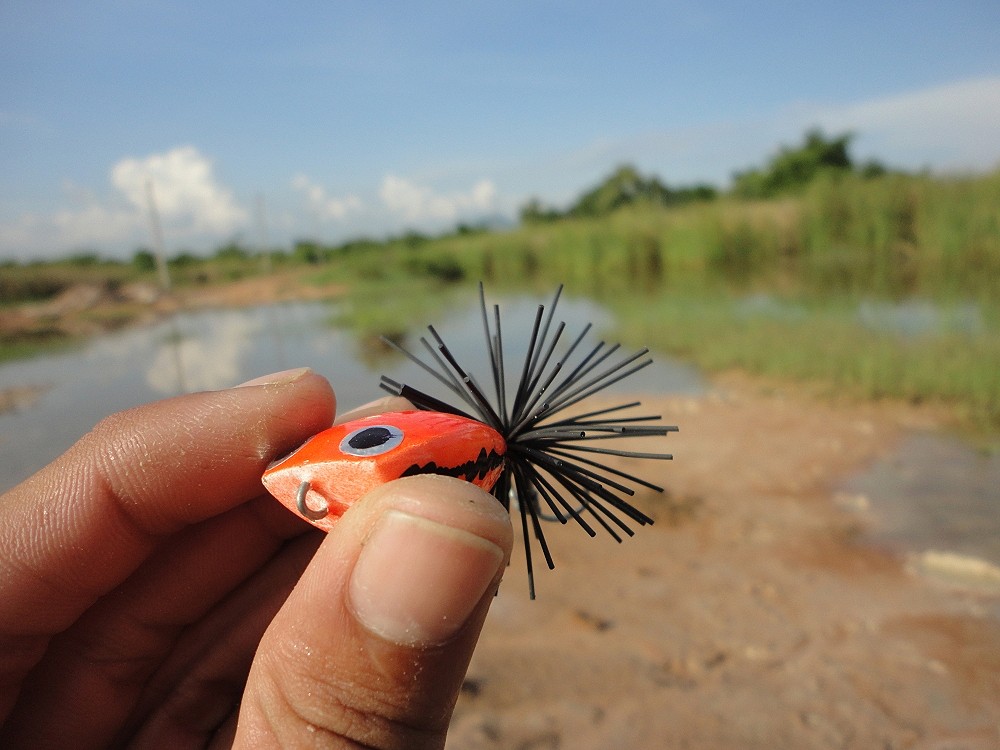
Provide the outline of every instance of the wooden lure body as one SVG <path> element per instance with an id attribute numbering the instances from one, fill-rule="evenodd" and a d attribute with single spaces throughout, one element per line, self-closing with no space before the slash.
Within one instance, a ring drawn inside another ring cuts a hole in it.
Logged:
<path id="1" fill-rule="evenodd" d="M 262 475 L 263 484 L 272 495 L 292 511 L 328 532 L 351 505 L 379 485 L 407 475 L 433 473 L 459 477 L 490 491 L 503 471 L 506 443 L 500 434 L 482 422 L 440 412 L 414 410 L 379 414 L 337 425 L 315 435 L 290 454 L 273 462 Z M 314 513 L 309 509 L 326 509 Z"/>

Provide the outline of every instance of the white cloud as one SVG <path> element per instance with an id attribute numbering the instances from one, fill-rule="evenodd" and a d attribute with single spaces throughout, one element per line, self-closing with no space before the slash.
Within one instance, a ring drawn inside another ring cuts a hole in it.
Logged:
<path id="1" fill-rule="evenodd" d="M 212 239 L 233 232 L 247 221 L 247 213 L 235 200 L 231 191 L 217 181 L 211 161 L 191 145 L 141 158 L 124 158 L 112 166 L 109 175 L 112 191 L 103 195 L 65 179 L 62 188 L 70 207 L 47 214 L 27 213 L 0 225 L 0 251 L 17 252 L 28 258 L 43 255 L 62 255 L 73 249 L 95 249 L 107 252 L 131 252 L 137 245 L 149 243 L 147 181 L 153 185 L 158 212 L 167 238 L 168 249 L 178 241 Z"/>
<path id="2" fill-rule="evenodd" d="M 857 133 L 859 147 L 890 164 L 898 163 L 910 167 L 930 166 L 938 170 L 983 170 L 995 167 L 1000 161 L 1000 77 L 968 80 L 845 105 L 807 107 L 800 117 L 808 118 L 832 130 L 852 130 Z"/>
<path id="3" fill-rule="evenodd" d="M 418 185 L 404 178 L 390 174 L 385 177 L 380 188 L 380 196 L 387 209 L 411 222 L 432 221 L 453 221 L 464 215 L 487 213 L 495 209 L 497 192 L 494 183 L 487 179 L 482 179 L 477 182 L 466 192 L 440 194 L 428 187 Z"/>
<path id="4" fill-rule="evenodd" d="M 63 255 L 70 250 L 93 250 L 119 243 L 126 237 L 135 237 L 140 223 L 132 212 L 107 207 L 95 202 L 91 202 L 79 208 L 61 210 L 49 215 L 25 214 L 10 222 L 0 225 L 0 249 L 20 250 L 25 253 L 24 261 L 36 255 L 33 251 L 40 250 L 52 255 Z"/>
<path id="5" fill-rule="evenodd" d="M 723 121 L 632 134 L 616 138 L 601 138 L 547 161 L 525 166 L 518 181 L 534 186 L 534 192 L 552 200 L 567 201 L 622 162 L 633 162 L 642 170 L 656 172 L 671 185 L 705 180 L 726 185 L 733 172 L 764 164 L 782 145 L 798 145 L 807 129 L 817 126 L 832 136 L 849 130 L 856 135 L 851 152 L 858 161 L 875 158 L 890 166 L 914 170 L 928 167 L 937 172 L 961 170 L 984 171 L 1000 166 L 1000 77 L 967 80 L 860 101 L 841 103 L 807 101 L 788 104 L 753 120 Z"/>
<path id="6" fill-rule="evenodd" d="M 231 192 L 216 182 L 211 162 L 192 146 L 182 146 L 162 154 L 154 154 L 142 159 L 123 159 L 112 168 L 111 179 L 113 184 L 133 206 L 144 212 L 147 207 L 147 182 L 153 185 L 157 209 L 164 224 L 186 231 L 213 233 L 224 233 L 232 231 L 246 221 L 246 211 L 237 204 Z"/>
<path id="7" fill-rule="evenodd" d="M 363 202 L 356 195 L 349 195 L 342 198 L 330 197 L 323 186 L 314 182 L 304 174 L 300 173 L 292 178 L 292 187 L 305 195 L 310 209 L 316 217 L 322 220 L 332 220 L 343 221 L 349 214 L 359 212 L 363 209 Z"/>

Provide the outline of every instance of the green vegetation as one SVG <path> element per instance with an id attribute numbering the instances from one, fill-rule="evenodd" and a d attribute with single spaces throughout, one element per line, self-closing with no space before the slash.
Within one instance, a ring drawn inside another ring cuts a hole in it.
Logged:
<path id="1" fill-rule="evenodd" d="M 812 130 L 806 134 L 803 146 L 796 148 L 783 148 L 766 168 L 749 170 L 734 174 L 734 194 L 741 197 L 754 199 L 769 198 L 799 190 L 821 175 L 840 174 L 849 172 L 854 168 L 849 153 L 850 133 L 828 140 L 820 130 Z M 866 175 L 874 176 L 883 169 L 876 165 L 866 170 Z"/>
<path id="2" fill-rule="evenodd" d="M 0 309 L 25 302 L 38 302 L 52 298 L 75 284 L 88 283 L 113 288 L 120 286 L 135 277 L 135 272 L 129 265 L 107 260 L 102 260 L 94 253 L 75 255 L 59 261 L 22 264 L 14 262 L 0 263 Z"/>
<path id="3" fill-rule="evenodd" d="M 544 206 L 538 198 L 531 199 L 520 211 L 521 222 L 526 224 L 549 222 L 568 217 L 595 217 L 606 216 L 624 207 L 670 207 L 698 201 L 713 200 L 718 195 L 715 188 L 705 184 L 676 188 L 670 188 L 655 177 L 644 177 L 632 165 L 623 165 L 597 186 L 581 195 L 575 203 L 564 212 Z"/>
<path id="4" fill-rule="evenodd" d="M 546 291 L 562 281 L 572 293 L 591 296 L 617 311 L 621 337 L 684 356 L 711 370 L 738 368 L 775 377 L 802 379 L 823 384 L 833 392 L 864 398 L 890 397 L 950 404 L 966 425 L 995 435 L 1000 432 L 1000 171 L 981 176 L 941 177 L 895 173 L 876 163 L 858 166 L 849 157 L 850 136 L 829 138 L 812 131 L 800 147 L 783 150 L 766 166 L 738 174 L 732 192 L 722 195 L 699 187 L 674 189 L 623 166 L 563 212 L 533 202 L 524 207 L 520 227 L 501 232 L 466 226 L 434 238 L 412 232 L 385 240 L 361 239 L 331 247 L 301 240 L 288 252 L 273 251 L 263 258 L 230 244 L 208 260 L 181 254 L 170 263 L 175 285 L 208 284 L 274 270 L 299 269 L 305 283 L 343 282 L 349 290 L 347 319 L 365 341 L 380 334 L 399 335 L 415 322 L 431 319 L 451 288 L 464 289 L 481 278 L 495 291 L 530 289 Z M 140 250 L 130 264 L 108 264 L 93 258 L 0 269 L 3 300 L 43 298 L 87 274 L 103 274 L 119 283 L 137 278 L 156 279 L 151 258 Z M 930 325 L 908 333 L 863 318 L 865 305 L 891 306 L 915 299 L 935 310 L 941 321 L 962 317 L 963 325 Z"/>
<path id="5" fill-rule="evenodd" d="M 830 395 L 875 399 L 888 398 L 904 399 L 913 403 L 936 402 L 951 404 L 961 424 L 981 434 L 1000 431 L 1000 337 L 996 318 L 981 331 L 931 330 L 915 335 L 904 335 L 887 327 L 867 327 L 859 321 L 858 307 L 844 300 L 794 304 L 771 297 L 741 297 L 729 294 L 703 296 L 680 293 L 640 299 L 626 299 L 612 305 L 619 313 L 623 330 L 630 341 L 668 350 L 713 371 L 737 368 L 774 378 L 805 380 L 819 385 Z M 947 318 L 948 308 L 942 308 L 942 317 Z"/>
<path id="6" fill-rule="evenodd" d="M 621 337 L 689 358 L 709 370 L 736 368 L 780 378 L 804 379 L 825 385 L 831 393 L 862 398 L 893 398 L 950 404 L 967 427 L 996 434 L 1000 424 L 1000 172 L 973 178 L 937 178 L 891 174 L 873 177 L 851 171 L 819 175 L 797 195 L 761 202 L 728 197 L 671 208 L 627 207 L 600 218 L 566 218 L 542 224 L 531 223 L 509 232 L 436 238 L 411 251 L 397 243 L 367 275 L 380 277 L 379 315 L 392 317 L 392 304 L 410 276 L 393 279 L 386 268 L 433 277 L 435 269 L 450 268 L 449 280 L 485 280 L 492 289 L 546 289 L 565 281 L 570 291 L 599 299 L 617 312 Z M 971 310 L 968 326 L 934 325 L 909 333 L 866 322 L 860 313 L 867 302 L 880 302 L 888 309 L 907 300 L 924 300 L 946 323 L 955 310 Z M 415 319 L 401 310 L 396 321 Z M 360 270 L 355 260 L 342 271 Z"/>

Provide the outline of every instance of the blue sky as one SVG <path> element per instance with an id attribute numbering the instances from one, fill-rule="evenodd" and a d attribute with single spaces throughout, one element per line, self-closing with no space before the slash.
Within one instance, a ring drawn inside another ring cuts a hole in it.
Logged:
<path id="1" fill-rule="evenodd" d="M 144 213 L 146 184 L 151 181 L 163 221 L 167 250 L 207 251 L 231 239 L 259 242 L 260 204 L 273 244 L 311 236 L 329 242 L 414 228 L 430 232 L 493 215 L 513 216 L 529 196 L 561 206 L 625 161 L 674 185 L 707 181 L 725 187 L 733 171 L 762 163 L 782 144 L 796 143 L 809 126 L 857 133 L 853 153 L 859 159 L 875 156 L 892 165 L 941 171 L 986 171 L 1000 163 L 1000 3 L 990 2 L 677 2 L 352 2 L 246 2 L 1 0 L 0 22 L 0 258 L 52 257 L 86 249 L 125 258 L 150 240 Z"/>

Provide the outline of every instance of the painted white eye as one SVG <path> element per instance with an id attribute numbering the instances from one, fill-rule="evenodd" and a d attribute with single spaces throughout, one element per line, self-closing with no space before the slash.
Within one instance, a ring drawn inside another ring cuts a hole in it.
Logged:
<path id="1" fill-rule="evenodd" d="M 371 425 L 354 430 L 345 436 L 341 442 L 339 448 L 345 454 L 355 456 L 374 456 L 383 454 L 399 446 L 403 440 L 403 432 L 395 426 L 387 425 Z"/>

